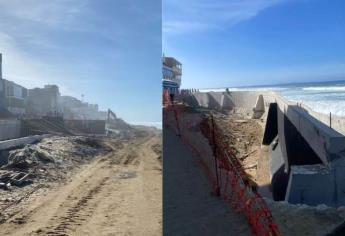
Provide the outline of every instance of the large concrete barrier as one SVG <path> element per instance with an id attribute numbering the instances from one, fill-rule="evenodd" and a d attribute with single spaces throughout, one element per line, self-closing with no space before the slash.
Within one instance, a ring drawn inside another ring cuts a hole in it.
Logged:
<path id="1" fill-rule="evenodd" d="M 41 140 L 44 138 L 52 136 L 48 134 L 44 134 L 46 135 L 34 135 L 20 138 L 7 140 L 3 141 L 0 141 L 0 151 L 3 150 L 12 149 L 16 147 L 22 146 L 27 144 L 31 144 Z"/>
<path id="2" fill-rule="evenodd" d="M 292 166 L 289 176 L 289 183 L 286 192 L 286 196 L 285 200 L 291 203 L 298 204 L 303 204 L 314 205 L 325 204 L 329 206 L 338 207 L 345 205 L 345 161 L 341 159 L 341 163 L 337 163 L 332 169 L 327 168 L 326 166 L 321 164 L 317 165 Z"/>
<path id="3" fill-rule="evenodd" d="M 332 206 L 340 206 L 345 204 L 345 136 L 331 128 L 311 115 L 309 111 L 303 107 L 286 101 L 278 96 L 277 96 L 275 105 L 271 105 L 267 121 L 263 143 L 267 144 L 275 140 L 278 144 L 276 150 L 271 149 L 270 162 L 271 170 L 271 185 L 277 200 L 281 200 L 285 190 L 285 200 L 291 203 L 301 203 L 311 205 L 325 204 Z M 284 172 L 282 173 L 280 167 L 282 158 L 284 161 Z M 286 185 L 286 176 L 289 176 L 287 188 L 280 188 Z M 272 136 L 277 133 L 277 138 L 272 141 Z"/>
<path id="4" fill-rule="evenodd" d="M 345 136 L 321 122 L 311 115 L 308 110 L 307 110 L 302 107 L 290 103 L 279 97 L 278 96 L 277 103 L 279 108 L 278 111 L 278 124 L 279 134 L 282 142 L 284 141 L 283 134 L 285 138 L 287 134 L 284 132 L 290 129 L 288 128 L 281 128 L 285 125 L 285 121 L 290 122 L 293 126 L 308 144 L 311 148 L 317 155 L 326 166 L 333 160 L 344 156 L 345 150 Z M 266 124 L 270 125 L 269 123 Z"/>
<path id="5" fill-rule="evenodd" d="M 21 137 L 21 122 L 20 120 L 16 120 L 12 119 L 14 120 L 0 120 L 0 141 L 3 140 L 5 140 L 17 138 Z"/>

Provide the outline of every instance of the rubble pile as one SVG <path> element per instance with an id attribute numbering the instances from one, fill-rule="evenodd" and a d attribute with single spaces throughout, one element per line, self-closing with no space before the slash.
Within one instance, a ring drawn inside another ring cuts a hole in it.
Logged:
<path id="1" fill-rule="evenodd" d="M 8 158 L 8 163 L 0 168 L 0 188 L 5 189 L 9 189 L 12 185 L 21 186 L 30 183 L 35 180 L 39 180 L 45 182 L 54 181 L 60 179 L 70 170 L 78 164 L 84 163 L 92 158 L 101 151 L 109 151 L 106 147 L 102 145 L 101 141 L 87 137 L 78 136 L 64 137 L 54 136 L 56 137 L 46 138 L 36 144 L 30 144 L 18 149 L 9 151 Z"/>

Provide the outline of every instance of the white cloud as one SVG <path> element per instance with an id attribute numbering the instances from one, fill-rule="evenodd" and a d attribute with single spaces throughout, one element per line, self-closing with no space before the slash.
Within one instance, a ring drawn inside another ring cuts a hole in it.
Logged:
<path id="1" fill-rule="evenodd" d="M 10 1 L 0 0 L 0 7 L 3 15 L 18 21 L 30 24 L 39 24 L 43 26 L 52 27 L 65 27 L 67 28 L 73 26 L 73 22 L 84 9 L 86 5 L 87 1 L 73 0 L 48 0 L 27 0 L 23 1 L 19 0 L 12 0 Z"/>
<path id="2" fill-rule="evenodd" d="M 240 22 L 251 19 L 257 15 L 263 10 L 287 0 L 221 0 L 217 1 L 207 0 L 192 0 L 188 1 L 166 0 L 163 5 L 163 32 L 169 34 L 174 34 L 201 31 L 209 29 L 220 28 L 227 28 L 237 24 Z"/>

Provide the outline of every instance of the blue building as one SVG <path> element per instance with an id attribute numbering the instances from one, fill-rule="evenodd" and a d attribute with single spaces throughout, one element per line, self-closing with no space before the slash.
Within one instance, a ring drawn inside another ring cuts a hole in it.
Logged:
<path id="1" fill-rule="evenodd" d="M 174 58 L 172 57 L 167 57 L 163 56 L 163 91 L 167 90 L 170 94 L 176 94 L 179 90 L 181 84 L 182 68 L 182 64 Z"/>

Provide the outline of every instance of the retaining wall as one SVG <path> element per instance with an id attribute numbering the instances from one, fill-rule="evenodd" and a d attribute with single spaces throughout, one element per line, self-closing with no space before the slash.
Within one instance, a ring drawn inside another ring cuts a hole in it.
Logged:
<path id="1" fill-rule="evenodd" d="M 104 120 L 64 120 L 64 124 L 67 128 L 72 130 L 76 133 L 95 134 L 105 134 L 105 127 L 106 121 Z"/>
<path id="2" fill-rule="evenodd" d="M 3 140 L 13 139 L 21 137 L 21 121 L 19 120 L 0 120 L 0 141 Z"/>

